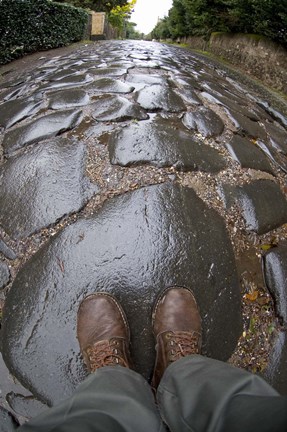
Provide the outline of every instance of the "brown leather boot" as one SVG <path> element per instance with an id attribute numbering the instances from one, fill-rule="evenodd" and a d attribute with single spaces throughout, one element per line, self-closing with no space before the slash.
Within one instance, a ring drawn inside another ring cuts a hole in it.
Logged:
<path id="1" fill-rule="evenodd" d="M 118 365 L 130 367 L 130 357 L 128 348 L 130 340 L 130 331 L 124 311 L 114 297 L 109 294 L 99 292 L 87 296 L 80 304 L 77 317 L 77 335 L 84 360 L 89 372 L 93 372 L 97 369 L 104 366 L 113 366 Z"/>
<path id="2" fill-rule="evenodd" d="M 201 350 L 201 319 L 198 307 L 195 299 L 191 291 L 186 288 L 180 287 L 170 287 L 163 292 L 158 299 L 155 305 L 153 313 L 153 330 L 156 340 L 156 350 L 157 354 L 152 382 L 152 387 L 157 388 L 164 372 L 168 365 L 181 358 L 193 354 L 199 354 Z"/>

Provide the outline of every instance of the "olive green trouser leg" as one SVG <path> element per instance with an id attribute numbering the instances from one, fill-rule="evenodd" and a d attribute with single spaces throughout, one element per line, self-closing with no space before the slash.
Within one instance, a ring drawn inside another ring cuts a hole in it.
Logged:
<path id="1" fill-rule="evenodd" d="M 161 420 L 155 403 L 153 394 L 150 387 L 144 378 L 132 370 L 119 366 L 99 368 L 95 373 L 90 375 L 77 389 L 72 397 L 45 412 L 16 430 L 23 432 L 107 432 L 150 432 L 164 431 L 165 427 Z"/>
<path id="2" fill-rule="evenodd" d="M 197 355 L 192 355 L 177 361 L 169 366 L 165 372 L 157 392 L 157 398 L 162 418 L 169 427 L 172 432 L 248 432 L 264 432 L 269 431 L 276 432 L 287 431 L 287 397 L 282 397 L 260 377 L 229 365 L 225 363 Z"/>

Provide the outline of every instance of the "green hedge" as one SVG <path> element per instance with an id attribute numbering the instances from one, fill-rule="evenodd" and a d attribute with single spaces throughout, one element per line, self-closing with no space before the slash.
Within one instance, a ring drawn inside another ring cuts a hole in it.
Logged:
<path id="1" fill-rule="evenodd" d="M 88 20 L 88 14 L 85 10 L 74 7 L 70 5 L 57 3 L 46 0 L 0 0 L 0 64 L 8 63 L 10 61 L 31 52 L 64 46 L 82 39 Z"/>

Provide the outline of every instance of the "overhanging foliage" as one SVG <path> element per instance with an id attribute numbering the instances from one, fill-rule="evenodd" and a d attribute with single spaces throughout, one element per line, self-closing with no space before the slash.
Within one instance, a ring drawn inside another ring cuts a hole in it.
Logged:
<path id="1" fill-rule="evenodd" d="M 260 34 L 284 45 L 287 46 L 287 2 L 280 0 L 173 0 L 173 5 L 167 17 L 159 22 L 152 32 L 152 37 L 157 39 L 164 38 L 171 38 L 176 39 L 183 36 L 205 36 L 208 40 L 212 32 L 220 31 L 238 33 L 251 33 Z"/>
<path id="2" fill-rule="evenodd" d="M 46 0 L 0 0 L 0 64 L 4 64 L 25 54 L 37 51 L 63 46 L 82 39 L 88 18 L 88 13 L 85 11 L 66 4 L 59 4 Z"/>

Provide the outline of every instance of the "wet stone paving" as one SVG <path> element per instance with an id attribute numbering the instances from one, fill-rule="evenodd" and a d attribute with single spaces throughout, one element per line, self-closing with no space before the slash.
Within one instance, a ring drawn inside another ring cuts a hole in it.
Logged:
<path id="1" fill-rule="evenodd" d="M 6 409 L 23 422 L 70 395 L 86 374 L 76 337 L 76 316 L 79 303 L 86 295 L 95 291 L 105 291 L 114 294 L 125 309 L 131 328 L 131 348 L 135 369 L 150 380 L 155 356 L 151 324 L 151 310 L 156 297 L 167 285 L 186 286 L 193 290 L 199 305 L 203 322 L 203 354 L 225 361 L 261 375 L 283 394 L 287 393 L 287 120 L 283 113 L 255 86 L 214 61 L 184 49 L 152 42 L 103 41 L 74 48 L 61 55 L 39 57 L 36 67 L 5 75 L 0 82 L 0 233 L 1 378 L 0 419 L 7 423 L 12 422 Z"/>

